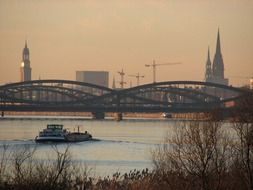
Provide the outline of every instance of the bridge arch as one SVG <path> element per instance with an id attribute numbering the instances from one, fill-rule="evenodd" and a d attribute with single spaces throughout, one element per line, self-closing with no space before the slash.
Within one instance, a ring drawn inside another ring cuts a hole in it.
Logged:
<path id="1" fill-rule="evenodd" d="M 173 111 L 173 109 L 182 110 L 190 110 L 199 109 L 197 110 L 212 109 L 215 107 L 226 107 L 228 103 L 234 101 L 242 96 L 247 91 L 243 89 L 212 83 L 196 81 L 169 81 L 147 84 L 131 88 L 120 90 L 116 90 L 92 84 L 75 81 L 65 80 L 36 80 L 30 81 L 7 84 L 0 87 L 0 110 L 38 110 L 42 109 L 48 111 L 59 111 L 63 109 L 66 111 L 82 111 L 123 112 L 154 112 Z"/>
<path id="2" fill-rule="evenodd" d="M 33 80 L 35 81 L 30 81 L 14 83 L 4 85 L 0 87 L 0 98 L 7 103 L 13 103 L 36 104 L 59 104 L 59 102 L 62 104 L 83 104 L 90 99 L 106 94 L 110 93 L 114 90 L 105 87 L 83 82 L 64 80 Z"/>
<path id="3" fill-rule="evenodd" d="M 149 102 L 156 101 L 156 104 L 164 105 L 183 104 L 187 105 L 197 104 L 195 105 L 202 104 L 224 104 L 240 98 L 242 94 L 247 93 L 246 89 L 235 88 L 235 87 L 218 84 L 214 83 L 197 81 L 166 81 L 163 82 L 147 84 L 127 89 L 120 91 L 120 93 L 124 98 L 128 97 L 134 99 L 143 99 L 143 101 Z M 166 101 L 163 95 L 169 96 Z"/>

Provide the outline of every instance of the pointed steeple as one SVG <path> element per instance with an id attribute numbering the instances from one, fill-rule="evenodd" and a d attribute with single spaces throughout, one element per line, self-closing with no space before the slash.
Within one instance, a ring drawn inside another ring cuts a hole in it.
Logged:
<path id="1" fill-rule="evenodd" d="M 216 50 L 213 62 L 213 75 L 215 78 L 224 79 L 224 67 L 223 60 L 221 52 L 220 43 L 220 36 L 219 27 L 218 29 L 217 42 L 216 46 Z"/>
<path id="2" fill-rule="evenodd" d="M 211 62 L 210 59 L 210 49 L 208 45 L 208 56 L 207 61 L 210 62 Z"/>
<path id="3" fill-rule="evenodd" d="M 223 57 L 221 51 L 220 33 L 219 28 L 218 27 L 217 42 L 216 47 L 216 51 L 214 57 L 212 69 L 212 73 L 213 81 L 216 83 L 227 85 L 228 85 L 228 80 L 224 78 L 224 66 Z"/>
<path id="4" fill-rule="evenodd" d="M 21 68 L 20 66 L 21 79 L 22 83 L 24 81 L 30 81 L 31 79 L 31 70 L 30 63 L 29 52 L 29 48 L 27 46 L 27 40 L 25 40 L 25 47 L 23 48 L 22 57 Z"/>
<path id="5" fill-rule="evenodd" d="M 210 53 L 209 46 L 208 47 L 208 52 L 206 64 L 205 80 L 207 82 L 211 82 L 212 78 L 212 67 L 211 69 L 212 66 L 210 57 Z"/>
<path id="6" fill-rule="evenodd" d="M 25 48 L 24 46 L 23 51 L 22 60 L 24 60 L 22 61 L 29 60 L 29 48 L 27 46 L 27 40 L 25 40 Z"/>
<path id="7" fill-rule="evenodd" d="M 216 53 L 217 53 L 221 54 L 221 50 L 220 41 L 220 36 L 219 27 L 218 29 L 217 39 L 216 48 Z"/>

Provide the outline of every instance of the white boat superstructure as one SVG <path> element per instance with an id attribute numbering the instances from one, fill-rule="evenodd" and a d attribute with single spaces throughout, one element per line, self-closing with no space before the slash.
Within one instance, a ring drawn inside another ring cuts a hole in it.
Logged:
<path id="1" fill-rule="evenodd" d="M 36 143 L 37 142 L 43 142 L 47 141 L 58 142 L 65 142 L 66 140 L 66 136 L 69 132 L 65 129 L 63 129 L 63 125 L 57 124 L 48 124 L 46 129 L 43 129 L 43 131 L 40 131 L 39 134 L 40 135 L 35 138 Z"/>
<path id="2" fill-rule="evenodd" d="M 85 133 L 83 133 L 79 132 L 79 126 L 78 128 L 78 132 L 71 132 L 63 128 L 63 125 L 59 124 L 48 124 L 46 129 L 44 129 L 41 131 L 40 131 L 38 136 L 36 136 L 35 141 L 38 142 L 75 142 L 86 141 L 92 139 L 92 135 L 85 131 Z"/>

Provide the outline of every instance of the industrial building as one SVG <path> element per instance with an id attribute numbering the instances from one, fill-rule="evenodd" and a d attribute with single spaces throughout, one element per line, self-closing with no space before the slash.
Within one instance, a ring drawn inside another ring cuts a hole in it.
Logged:
<path id="1" fill-rule="evenodd" d="M 76 81 L 84 82 L 106 87 L 109 87 L 109 72 L 105 71 L 76 71 Z"/>

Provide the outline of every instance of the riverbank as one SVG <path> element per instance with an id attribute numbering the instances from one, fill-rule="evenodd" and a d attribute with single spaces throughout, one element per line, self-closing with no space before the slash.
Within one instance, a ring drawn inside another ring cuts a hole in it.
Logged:
<path id="1" fill-rule="evenodd" d="M 5 114 L 3 115 L 8 116 L 28 116 L 26 115 L 33 116 L 73 116 L 84 117 L 88 117 L 92 118 L 92 113 L 88 112 L 9 112 L 7 111 L 3 113 Z M 162 113 L 128 113 L 124 113 L 124 116 L 128 117 L 141 118 L 161 118 Z M 114 115 L 114 113 L 105 113 L 105 117 L 113 117 Z"/>
<path id="2" fill-rule="evenodd" d="M 22 116 L 29 117 L 29 116 L 33 117 L 37 116 L 47 118 L 45 117 L 51 118 L 55 118 L 59 117 L 63 118 L 67 117 L 71 119 L 71 118 L 82 119 L 93 119 L 93 117 L 92 113 L 88 112 L 4 112 L 4 117 L 0 117 L 0 119 L 3 118 L 10 116 L 11 117 L 15 116 L 22 117 Z M 205 120 L 209 119 L 209 118 L 208 114 L 204 113 L 171 113 L 168 118 L 165 118 L 163 113 L 123 113 L 123 119 L 126 118 L 138 118 L 159 119 L 178 119 L 201 120 Z M 105 113 L 105 118 L 115 118 L 115 113 Z"/>

